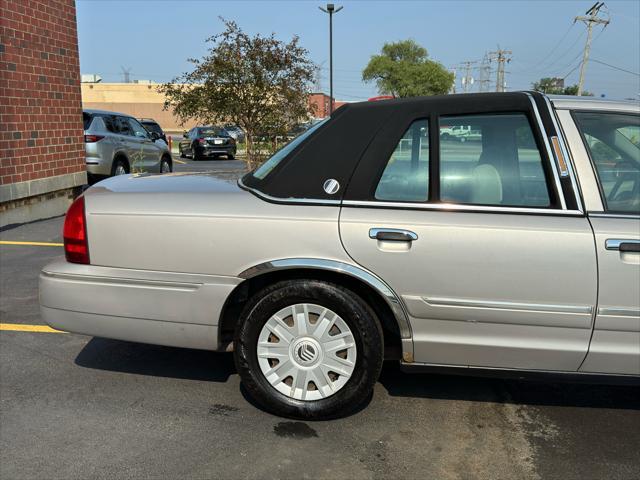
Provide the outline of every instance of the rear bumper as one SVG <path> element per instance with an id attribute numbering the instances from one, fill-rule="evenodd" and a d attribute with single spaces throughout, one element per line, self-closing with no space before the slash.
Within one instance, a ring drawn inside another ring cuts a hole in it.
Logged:
<path id="1" fill-rule="evenodd" d="M 228 146 L 223 145 L 217 146 L 210 145 L 208 146 L 200 148 L 199 153 L 204 156 L 207 156 L 221 154 L 230 154 L 235 155 L 236 151 L 236 145 L 226 145 Z"/>
<path id="2" fill-rule="evenodd" d="M 218 350 L 218 322 L 225 300 L 242 278 L 136 270 L 74 264 L 63 261 L 57 261 L 45 266 L 40 275 L 40 303 L 42 319 L 51 327 L 61 330 L 94 336 L 146 343 L 209 350 Z"/>

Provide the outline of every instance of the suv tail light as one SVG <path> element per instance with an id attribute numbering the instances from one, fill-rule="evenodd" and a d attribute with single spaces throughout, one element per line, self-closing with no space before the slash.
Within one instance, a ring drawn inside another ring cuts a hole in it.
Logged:
<path id="1" fill-rule="evenodd" d="M 94 143 L 99 141 L 105 137 L 101 135 L 84 135 L 84 139 L 85 143 Z"/>
<path id="2" fill-rule="evenodd" d="M 73 263 L 90 264 L 89 258 L 88 241 L 86 229 L 86 222 L 84 196 L 80 196 L 72 204 L 66 214 L 63 231 L 65 256 L 67 261 Z"/>
<path id="3" fill-rule="evenodd" d="M 204 138 L 198 138 L 198 142 L 201 144 L 202 144 L 206 143 L 206 139 Z"/>

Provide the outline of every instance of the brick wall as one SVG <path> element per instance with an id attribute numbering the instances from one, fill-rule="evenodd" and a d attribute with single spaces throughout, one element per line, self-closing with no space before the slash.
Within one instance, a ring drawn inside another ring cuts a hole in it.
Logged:
<path id="1" fill-rule="evenodd" d="M 78 45 L 74 0 L 0 0 L 0 187 L 11 185 L 22 188 L 2 189 L 2 202 L 49 192 L 47 183 L 59 190 L 61 186 L 73 187 L 83 180 L 85 169 Z M 53 182 L 39 182 L 39 188 L 32 189 L 22 183 L 47 179 L 60 176 Z"/>

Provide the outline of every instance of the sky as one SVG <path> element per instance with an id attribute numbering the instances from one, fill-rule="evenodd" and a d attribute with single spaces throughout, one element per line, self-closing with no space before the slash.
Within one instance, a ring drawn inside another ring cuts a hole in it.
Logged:
<path id="1" fill-rule="evenodd" d="M 353 1 L 335 2 L 344 7 L 334 18 L 334 98 L 353 102 L 378 95 L 375 84 L 362 82 L 361 73 L 371 56 L 379 52 L 384 43 L 411 38 L 427 49 L 430 58 L 457 72 L 457 91 L 461 91 L 460 77 L 465 74 L 460 62 L 481 60 L 486 53 L 501 48 L 512 52 L 506 71 L 507 90 L 530 89 L 532 82 L 542 77 L 566 77 L 566 85 L 577 83 L 586 35 L 586 25 L 573 21 L 576 15 L 583 15 L 595 0 L 551 1 L 419 1 Z M 297 34 L 311 60 L 319 66 L 321 90 L 329 92 L 328 16 L 317 8 L 325 3 L 312 1 L 102 0 L 77 0 L 77 14 L 81 73 L 100 75 L 105 83 L 123 81 L 122 67 L 130 69 L 131 78 L 165 82 L 190 69 L 188 58 L 202 56 L 206 51 L 205 39 L 223 30 L 219 16 L 235 21 L 249 34 L 275 34 L 280 40 L 287 41 Z M 585 89 L 599 96 L 615 99 L 640 97 L 640 0 L 609 0 L 603 12 L 611 21 L 606 28 L 594 26 L 591 54 L 586 73 Z M 479 70 L 475 70 L 473 91 L 478 89 Z"/>

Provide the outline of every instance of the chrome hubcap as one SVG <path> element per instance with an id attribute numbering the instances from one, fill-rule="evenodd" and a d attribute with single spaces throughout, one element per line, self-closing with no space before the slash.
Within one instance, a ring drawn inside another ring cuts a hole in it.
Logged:
<path id="1" fill-rule="evenodd" d="M 126 174 L 126 170 L 124 166 L 120 164 L 116 167 L 115 171 L 115 175 L 124 175 Z"/>
<path id="2" fill-rule="evenodd" d="M 269 318 L 260 332 L 257 348 L 258 363 L 263 374 L 272 386 L 282 393 L 294 399 L 311 401 L 329 397 L 344 387 L 355 368 L 357 352 L 354 336 L 346 323 L 339 315 L 329 309 L 313 304 L 296 304 L 284 308 Z"/>
<path id="3" fill-rule="evenodd" d="M 162 162 L 161 168 L 161 172 L 164 173 L 168 173 L 170 172 L 170 168 L 168 163 L 166 162 Z"/>

